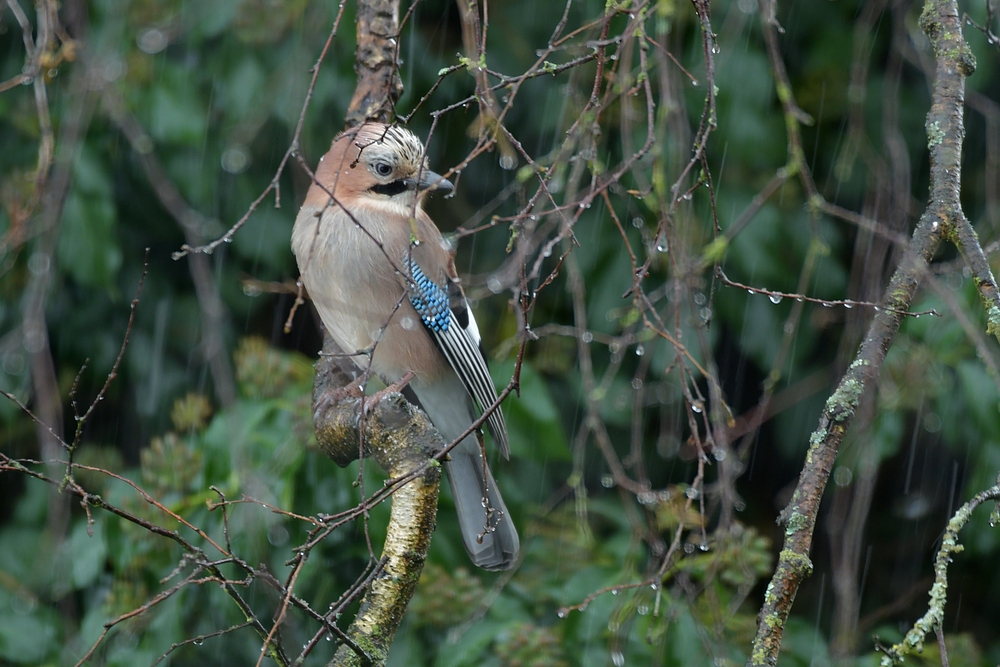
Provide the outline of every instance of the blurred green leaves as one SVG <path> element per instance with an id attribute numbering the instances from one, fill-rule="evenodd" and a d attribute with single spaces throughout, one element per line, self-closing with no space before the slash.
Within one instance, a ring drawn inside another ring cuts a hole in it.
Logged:
<path id="1" fill-rule="evenodd" d="M 118 242 L 117 211 L 113 201 L 111 182 L 104 166 L 95 155 L 82 151 L 78 158 L 74 170 L 77 176 L 65 204 L 64 219 L 58 243 L 58 263 L 67 273 L 84 286 L 110 288 L 122 263 L 122 252 Z"/>
<path id="2" fill-rule="evenodd" d="M 788 180 L 739 231 L 732 226 L 788 159 L 788 140 L 753 2 L 712 2 L 718 39 L 718 128 L 706 147 L 715 203 L 701 185 L 668 216 L 671 182 L 686 164 L 706 90 L 699 28 L 686 4 L 663 0 L 649 10 L 647 58 L 665 49 L 676 59 L 648 71 L 656 96 L 654 146 L 609 198 L 622 230 L 598 200 L 538 265 L 554 274 L 529 317 L 532 330 L 558 329 L 527 345 L 518 394 L 504 402 L 514 455 L 496 473 L 525 542 L 526 560 L 510 581 L 468 570 L 449 506 L 443 507 L 423 584 L 392 655 L 396 665 L 520 665 L 742 664 L 775 548 L 774 517 L 784 487 L 792 482 L 832 380 L 846 365 L 873 311 L 806 304 L 793 323 L 794 301 L 722 286 L 709 265 L 717 260 L 729 277 L 755 287 L 835 300 L 879 283 L 896 258 L 892 251 L 863 267 L 874 246 L 856 226 L 816 215 L 797 181 Z M 287 236 L 309 179 L 295 165 L 279 178 L 280 199 L 270 195 L 208 264 L 228 315 L 220 337 L 233 357 L 239 397 L 227 410 L 214 399 L 202 329 L 206 324 L 186 260 L 169 259 L 187 238 L 150 185 L 141 157 L 151 150 L 195 216 L 195 234 L 208 241 L 240 218 L 268 183 L 292 139 L 313 66 L 339 10 L 335 3 L 228 0 L 210 3 L 100 0 L 86 5 L 84 57 L 49 74 L 50 103 L 59 137 L 85 99 L 97 102 L 76 146 L 53 258 L 47 266 L 38 229 L 0 250 L 0 387 L 29 400 L 31 360 L 19 329 L 26 288 L 49 268 L 48 328 L 63 404 L 79 368 L 92 359 L 77 391 L 81 404 L 95 395 L 119 348 L 146 247 L 151 248 L 148 278 L 123 368 L 87 430 L 76 462 L 122 474 L 221 545 L 225 537 L 219 491 L 226 496 L 232 550 L 280 579 L 311 525 L 271 511 L 256 501 L 308 516 L 345 510 L 385 481 L 374 465 L 342 470 L 311 449 L 311 360 L 276 346 L 316 350 L 313 327 L 303 306 L 291 336 L 281 334 L 295 273 Z M 924 299 L 945 317 L 908 318 L 887 358 L 870 426 L 851 434 L 837 466 L 847 473 L 872 465 L 902 474 L 882 476 L 871 514 L 871 583 L 894 582 L 925 563 L 913 535 L 933 536 L 951 500 L 992 483 L 1000 464 L 1000 400 L 993 342 L 975 338 L 984 328 L 974 286 L 954 266 L 934 277 L 947 291 Z M 926 75 L 911 62 L 923 46 L 904 9 L 866 36 L 854 33 L 864 2 L 778 4 L 782 50 L 798 105 L 814 118 L 802 145 L 818 187 L 831 202 L 876 218 L 889 217 L 878 185 L 892 167 L 909 191 L 890 204 L 901 234 L 924 199 Z M 12 507 L 0 526 L 0 663 L 73 664 L 116 616 L 132 611 L 175 582 L 181 548 L 123 520 L 73 505 L 65 534 L 49 533 L 48 489 L 31 481 L 3 496 Z M 439 117 L 429 151 L 435 170 L 463 164 L 457 195 L 428 205 L 443 229 L 515 214 L 550 169 L 553 199 L 608 171 L 645 140 L 645 97 L 614 98 L 596 124 L 588 111 L 585 150 L 566 161 L 567 134 L 588 102 L 598 68 L 591 62 L 571 72 L 526 81 L 504 122 L 535 162 L 503 170 L 498 151 L 462 163 L 475 144 L 476 104 Z M 479 59 L 465 52 L 459 14 L 449 1 L 416 3 L 399 37 L 404 113 L 437 84 L 410 126 L 426 137 L 432 112 L 474 93 L 473 73 L 457 70 L 438 83 L 441 67 Z M 719 366 L 722 397 L 738 419 L 759 403 L 761 383 L 779 360 L 773 416 L 744 451 L 746 515 L 716 532 L 720 460 L 701 459 L 690 430 L 727 427 L 690 410 L 689 393 L 711 394 L 700 369 L 678 382 L 678 368 Z M 570 32 L 602 15 L 607 3 L 512 0 L 491 7 L 488 65 L 513 77 L 540 59 L 543 72 L 593 50 L 590 42 L 543 51 L 565 8 Z M 175 642 L 242 621 L 242 615 L 214 583 L 188 587 L 111 633 L 102 664 L 148 665 Z M 13 234 L 32 195 L 40 129 L 30 86 L 0 93 L 0 232 Z M 513 347 L 519 322 L 489 281 L 525 237 L 527 228 L 500 223 L 460 243 L 457 264 L 479 309 L 487 348 Z M 296 150 L 313 166 L 340 127 L 353 90 L 354 8 L 349 3 L 318 80 Z M 314 550 L 298 582 L 322 610 L 354 580 L 384 535 L 386 503 L 359 525 L 341 528 Z M 985 241 L 995 235 L 987 122 L 975 108 L 969 112 L 965 205 Z M 254 664 L 256 637 L 242 631 L 174 651 L 170 664 Z M 201 539 L 111 475 L 80 470 L 76 480 L 139 517 Z M 818 621 L 793 618 L 785 635 L 788 665 L 825 664 L 829 659 L 822 594 Z M 983 514 L 963 534 L 976 584 L 957 584 L 968 608 L 992 570 L 999 538 Z M 557 608 L 580 604 L 598 589 L 645 580 L 653 541 L 670 542 L 679 529 L 682 557 L 672 563 L 660 588 L 606 593 L 560 619 Z M 617 488 L 585 418 L 599 419 L 628 476 L 643 468 L 659 495 L 637 504 L 634 491 Z M 6 402 L 1 410 L 4 450 L 34 456 L 38 432 L 30 419 Z M 24 64 L 18 27 L 5 8 L 0 27 L 0 81 L 17 75 Z M 672 318 L 663 325 L 674 341 L 649 335 L 630 289 L 640 268 L 643 287 Z M 622 91 L 639 79 L 635 58 L 611 44 L 601 89 Z M 574 331 L 574 295 L 559 257 L 569 249 L 585 281 L 586 331 Z M 126 139 L 106 102 L 108 89 L 120 96 L 146 141 Z M 995 58 L 983 57 L 971 84 L 983 98 L 995 91 Z M 245 591 L 261 619 L 273 613 L 274 591 L 258 582 Z M 707 516 L 687 496 L 697 466 L 705 467 Z M 299 646 L 316 624 L 292 613 L 282 631 Z M 862 600 L 864 613 L 894 603 L 902 592 L 887 587 Z M 900 515 L 899 486 L 908 500 L 933 498 L 920 519 Z M 975 640 L 962 635 L 951 662 L 978 661 Z M 491 365 L 497 386 L 506 386 L 515 366 L 509 357 Z M 590 394 L 582 388 L 581 348 L 593 364 L 596 385 Z M 829 582 L 829 550 L 816 544 L 817 581 Z M 902 60 L 888 31 L 896 22 L 909 30 Z M 543 214 L 531 222 L 562 234 L 563 217 Z M 850 493 L 853 475 L 842 474 L 837 492 Z M 669 231 L 669 249 L 649 251 Z M 972 31 L 977 57 L 988 46 Z M 893 83 L 887 60 L 904 73 Z"/>

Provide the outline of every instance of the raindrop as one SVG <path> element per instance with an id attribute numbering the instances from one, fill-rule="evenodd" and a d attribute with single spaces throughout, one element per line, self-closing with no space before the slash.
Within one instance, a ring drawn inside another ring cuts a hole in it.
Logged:
<path id="1" fill-rule="evenodd" d="M 836 468 L 833 475 L 835 484 L 839 487 L 845 487 L 850 485 L 853 479 L 853 472 L 849 467 L 841 465 Z"/>
<path id="2" fill-rule="evenodd" d="M 631 385 L 634 390 L 638 390 L 642 388 L 644 382 L 639 378 L 632 378 Z"/>
<path id="3" fill-rule="evenodd" d="M 704 293 L 696 293 L 693 298 L 695 304 L 699 305 L 703 305 L 706 301 L 706 297 Z"/>
<path id="4" fill-rule="evenodd" d="M 748 294 L 752 296 L 753 295 L 756 293 L 755 290 L 751 289 L 747 289 Z"/>
<path id="5" fill-rule="evenodd" d="M 619 651 L 613 651 L 611 655 L 612 662 L 615 667 L 622 667 L 625 662 L 624 655 Z"/>
<path id="6" fill-rule="evenodd" d="M 23 355 L 17 352 L 11 352 L 3 357 L 3 369 L 8 375 L 19 376 L 24 372 L 26 365 L 26 361 Z"/>
<path id="7" fill-rule="evenodd" d="M 620 344 L 616 341 L 614 341 L 609 344 L 609 351 L 613 353 L 613 354 L 619 352 L 620 348 Z"/>
<path id="8" fill-rule="evenodd" d="M 769 296 L 769 301 L 770 299 L 771 303 L 776 305 L 780 303 L 781 302 L 783 297 L 777 294 L 773 294 Z"/>
<path id="9" fill-rule="evenodd" d="M 689 554 L 694 553 L 695 549 L 694 545 L 690 543 L 685 543 L 683 547 L 685 553 Z"/>
<path id="10" fill-rule="evenodd" d="M 696 413 L 697 414 L 701 414 L 703 411 L 703 407 L 700 402 L 696 402 L 692 403 L 691 408 L 692 412 Z"/>
<path id="11" fill-rule="evenodd" d="M 620 623 L 615 620 L 611 620 L 608 624 L 608 629 L 612 632 L 617 632 L 620 628 Z"/>
<path id="12" fill-rule="evenodd" d="M 638 494 L 637 497 L 638 502 L 643 505 L 650 505 L 656 503 L 656 494 L 652 492 L 648 491 L 643 491 Z"/>
<path id="13" fill-rule="evenodd" d="M 695 500 L 699 498 L 700 494 L 699 490 L 696 487 L 692 486 L 685 489 L 685 496 L 690 499 Z"/>
<path id="14" fill-rule="evenodd" d="M 408 316 L 401 317 L 400 323 L 401 327 L 406 330 L 412 330 L 414 327 L 414 322 L 412 318 Z"/>
<path id="15" fill-rule="evenodd" d="M 656 243 L 655 247 L 657 251 L 661 253 L 665 253 L 669 251 L 669 245 L 667 237 L 665 231 L 660 234 L 657 237 Z"/>
<path id="16" fill-rule="evenodd" d="M 498 277 L 492 276 L 487 281 L 487 286 L 490 291 L 494 294 L 499 294 L 502 290 L 502 284 Z"/>
<path id="17" fill-rule="evenodd" d="M 742 512 L 746 509 L 746 505 L 744 501 L 741 500 L 737 501 L 733 504 L 734 509 L 738 512 Z"/>
<path id="18" fill-rule="evenodd" d="M 116 57 L 112 57 L 106 61 L 101 69 L 101 76 L 109 83 L 119 80 L 125 74 L 126 68 L 124 61 Z"/>
<path id="19" fill-rule="evenodd" d="M 796 301 L 801 303 L 802 302 L 804 301 L 804 298 L 800 296 L 797 296 L 796 299 Z"/>
<path id="20" fill-rule="evenodd" d="M 634 217 L 632 221 L 632 223 L 633 227 L 638 229 L 643 227 L 644 223 L 641 217 Z"/>
<path id="21" fill-rule="evenodd" d="M 705 307 L 700 310 L 699 314 L 702 320 L 706 323 L 710 321 L 712 316 L 712 309 Z"/>
<path id="22" fill-rule="evenodd" d="M 928 412 L 924 418 L 924 428 L 931 433 L 935 433 L 940 430 L 942 423 L 940 416 L 933 412 Z"/>
<path id="23" fill-rule="evenodd" d="M 724 449 L 720 448 L 715 448 L 712 453 L 713 457 L 716 461 L 722 461 L 726 459 L 728 453 Z"/>
<path id="24" fill-rule="evenodd" d="M 325 640 L 328 642 L 332 641 L 332 635 L 328 634 L 325 636 Z"/>
<path id="25" fill-rule="evenodd" d="M 642 604 L 637 607 L 637 613 L 643 616 L 649 614 L 650 610 L 649 605 Z"/>
<path id="26" fill-rule="evenodd" d="M 702 552 L 706 552 L 710 550 L 710 545 L 706 542 L 701 542 L 698 546 L 698 547 Z"/>
<path id="27" fill-rule="evenodd" d="M 849 302 L 845 302 L 842 304 L 845 309 L 851 309 L 853 308 L 853 304 Z"/>
<path id="28" fill-rule="evenodd" d="M 620 593 L 621 592 L 617 589 L 613 589 L 610 593 L 614 596 L 618 596 Z"/>
<path id="29" fill-rule="evenodd" d="M 543 256 L 546 257 L 550 257 L 552 254 L 552 248 L 551 246 L 547 246 L 544 250 L 543 252 Z"/>
<path id="30" fill-rule="evenodd" d="M 31 354 L 40 352 L 45 346 L 47 338 L 44 330 L 36 328 L 24 329 L 24 349 Z"/>
<path id="31" fill-rule="evenodd" d="M 833 304 L 829 302 L 822 302 L 822 306 L 828 308 L 832 307 Z"/>
<path id="32" fill-rule="evenodd" d="M 205 643 L 204 642 L 203 638 L 199 637 L 192 642 L 196 646 L 201 646 Z"/>
<path id="33" fill-rule="evenodd" d="M 156 28 L 151 28 L 140 33 L 137 38 L 137 44 L 140 50 L 149 55 L 158 53 L 166 48 L 169 42 L 167 35 L 162 31 Z"/>
<path id="34" fill-rule="evenodd" d="M 581 336 L 581 341 L 588 344 L 593 341 L 593 335 L 590 331 L 585 331 Z"/>
<path id="35" fill-rule="evenodd" d="M 604 474 L 601 479 L 601 483 L 604 488 L 611 488 L 615 485 L 615 481 L 612 475 L 608 474 Z"/>
<path id="36" fill-rule="evenodd" d="M 28 260 L 28 267 L 30 272 L 35 275 L 44 275 L 49 271 L 50 265 L 50 257 L 48 254 L 40 252 L 34 252 Z"/>
<path id="37" fill-rule="evenodd" d="M 503 170 L 511 170 L 516 167 L 518 162 L 515 156 L 510 154 L 502 155 L 499 160 L 499 164 Z"/>
<path id="38" fill-rule="evenodd" d="M 568 614 L 568 613 L 565 609 L 561 609 L 557 611 L 557 616 L 562 619 L 566 618 Z"/>
<path id="39" fill-rule="evenodd" d="M 289 532 L 282 524 L 276 524 L 267 530 L 267 536 L 269 543 L 273 546 L 280 547 L 287 543 L 289 538 Z"/>
<path id="40" fill-rule="evenodd" d="M 222 153 L 222 168 L 232 174 L 242 174 L 250 165 L 250 153 L 242 146 L 231 146 Z"/>
<path id="41" fill-rule="evenodd" d="M 658 590 L 659 586 L 659 584 L 654 582 L 650 586 L 651 590 L 656 591 Z"/>
<path id="42" fill-rule="evenodd" d="M 635 352 L 636 356 L 643 356 L 644 354 L 644 346 L 641 344 L 636 347 L 636 348 Z"/>

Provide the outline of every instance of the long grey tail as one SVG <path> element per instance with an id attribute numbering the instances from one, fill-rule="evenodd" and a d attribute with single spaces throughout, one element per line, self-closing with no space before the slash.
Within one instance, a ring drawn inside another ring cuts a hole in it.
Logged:
<path id="1" fill-rule="evenodd" d="M 519 551 L 519 537 L 488 465 L 484 460 L 474 436 L 470 436 L 450 452 L 450 460 L 445 463 L 453 494 L 464 544 L 471 559 L 477 566 L 487 570 L 509 570 L 516 562 Z"/>

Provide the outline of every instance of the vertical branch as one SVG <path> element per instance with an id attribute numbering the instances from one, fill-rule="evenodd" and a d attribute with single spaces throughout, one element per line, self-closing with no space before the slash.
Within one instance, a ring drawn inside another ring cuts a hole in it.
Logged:
<path id="1" fill-rule="evenodd" d="M 360 610 L 346 632 L 352 642 L 342 644 L 329 666 L 383 665 L 397 629 L 418 581 L 435 526 L 441 467 L 425 465 L 445 444 L 426 416 L 412 406 L 399 394 L 393 394 L 379 402 L 359 425 L 358 414 L 364 399 L 343 400 L 327 404 L 315 413 L 316 439 L 327 454 L 339 463 L 357 452 L 356 442 L 362 439 L 366 456 L 372 456 L 393 479 L 403 477 L 423 466 L 423 471 L 394 491 L 389 525 L 382 558 L 385 565 L 372 582 L 362 601 Z M 316 397 L 328 396 L 352 378 L 338 368 L 336 355 L 325 354 L 317 365 L 316 380 Z"/>
<path id="2" fill-rule="evenodd" d="M 747 664 L 776 666 L 785 624 L 800 583 L 813 571 L 809 555 L 821 499 L 840 445 L 860 403 L 874 383 L 906 309 L 910 306 L 924 272 L 945 234 L 957 240 L 968 260 L 974 257 L 978 242 L 964 234 L 959 200 L 961 147 L 964 137 L 964 80 L 975 67 L 962 34 L 956 0 L 927 0 L 920 21 L 933 46 L 937 68 L 927 125 L 930 153 L 930 202 L 913 233 L 913 238 L 891 280 L 884 299 L 859 350 L 833 395 L 828 400 L 813 435 L 794 496 L 779 518 L 785 525 L 784 545 L 758 617 L 758 629 Z M 996 286 L 991 277 L 980 277 L 980 291 L 989 303 L 996 294 Z M 1000 308 L 991 307 L 991 328 L 994 309 L 1000 319 Z"/>
<path id="3" fill-rule="evenodd" d="M 33 265 L 39 269 L 32 272 L 25 294 L 21 329 L 30 367 L 34 398 L 37 404 L 37 431 L 43 460 L 54 461 L 63 456 L 63 411 L 46 318 L 46 307 L 50 288 L 56 275 L 56 249 L 64 205 L 73 181 L 73 170 L 77 152 L 88 128 L 93 108 L 93 96 L 86 92 L 85 74 L 75 72 L 69 97 L 75 101 L 63 116 L 59 141 L 60 150 L 56 156 L 47 106 L 38 106 L 38 113 L 45 116 L 42 143 L 47 146 L 40 155 L 36 183 L 40 205 L 34 225 L 39 236 L 33 251 Z M 61 536 L 69 520 L 67 500 L 55 491 L 49 505 L 49 526 L 55 536 Z M 36 100 L 45 99 L 44 90 L 41 94 L 36 90 Z"/>
<path id="4" fill-rule="evenodd" d="M 390 518 L 382 556 L 384 567 L 373 579 L 346 634 L 351 640 L 343 642 L 329 666 L 384 665 L 395 634 L 419 580 L 435 525 L 441 473 L 439 466 L 426 464 L 446 445 L 426 416 L 397 393 L 388 396 L 366 411 L 366 402 L 341 389 L 353 379 L 348 372 L 338 366 L 339 350 L 328 335 L 317 367 L 314 388 L 314 421 L 318 443 L 334 460 L 343 465 L 360 455 L 371 456 L 393 479 L 410 475 L 422 466 L 422 471 L 394 490 Z M 370 120 L 392 122 L 395 102 L 403 92 L 396 59 L 399 13 L 398 0 L 358 0 L 356 70 L 359 80 L 345 120 L 349 128 Z"/>
<path id="5" fill-rule="evenodd" d="M 399 17 L 399 0 L 359 0 L 357 10 L 357 43 L 355 65 L 358 82 L 346 116 L 346 124 L 350 127 L 359 125 L 367 120 L 377 120 L 381 122 L 390 122 L 394 115 L 394 105 L 402 93 L 402 83 L 398 73 L 398 65 L 396 59 Z"/>

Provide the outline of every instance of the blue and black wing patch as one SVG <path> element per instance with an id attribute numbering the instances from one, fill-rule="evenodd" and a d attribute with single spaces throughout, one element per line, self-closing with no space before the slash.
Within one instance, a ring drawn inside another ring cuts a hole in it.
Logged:
<path id="1" fill-rule="evenodd" d="M 410 301 L 423 323 L 431 332 L 438 333 L 447 332 L 450 325 L 450 303 L 447 293 L 427 277 L 416 263 L 411 259 L 410 264 L 413 286 L 409 296 Z"/>
<path id="2" fill-rule="evenodd" d="M 463 296 L 454 308 L 449 293 L 426 276 L 412 258 L 408 262 L 412 279 L 409 300 L 437 345 L 482 412 L 490 407 L 499 398 L 489 373 L 485 357 L 479 345 L 478 330 Z M 507 431 L 502 413 L 499 407 L 488 416 L 486 422 L 496 444 L 505 458 L 510 458 Z"/>

